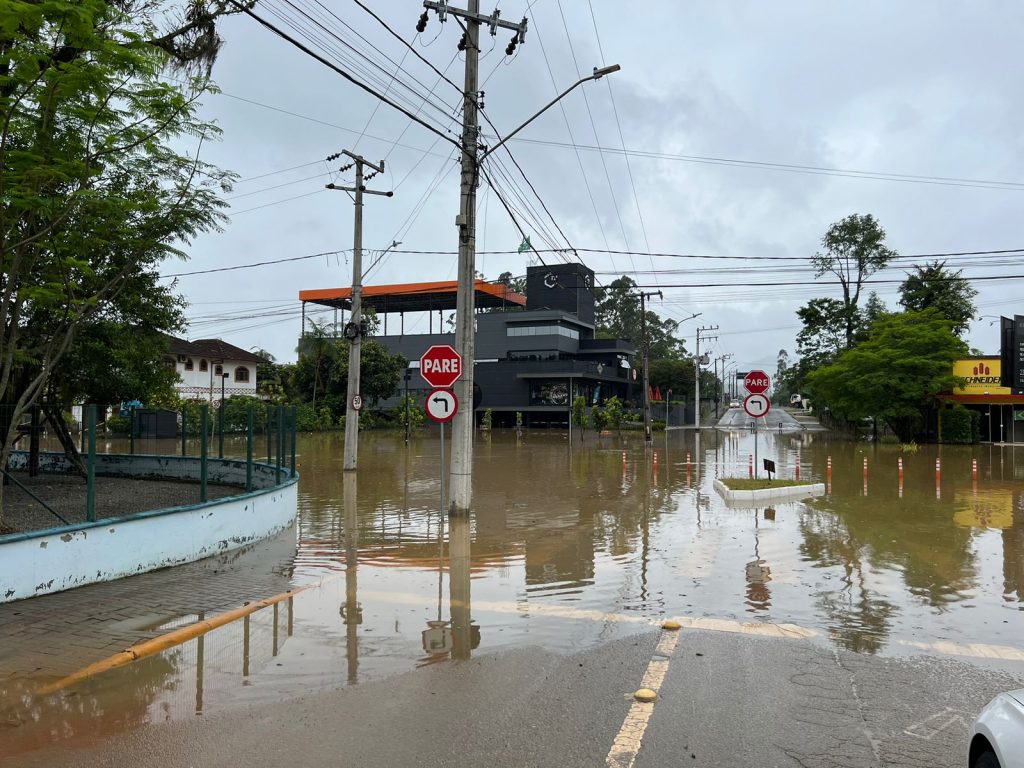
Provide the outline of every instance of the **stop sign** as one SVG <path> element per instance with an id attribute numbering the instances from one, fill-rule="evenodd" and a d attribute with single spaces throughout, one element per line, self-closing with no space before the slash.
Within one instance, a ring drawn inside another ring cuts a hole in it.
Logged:
<path id="1" fill-rule="evenodd" d="M 420 374 L 424 380 L 434 388 L 449 388 L 462 376 L 462 358 L 456 350 L 449 345 L 434 345 L 429 348 L 420 359 Z"/>
<path id="2" fill-rule="evenodd" d="M 761 394 L 767 391 L 770 385 L 770 381 L 769 377 L 764 371 L 758 370 L 752 370 L 745 375 L 744 382 L 744 386 L 749 393 L 756 394 Z"/>

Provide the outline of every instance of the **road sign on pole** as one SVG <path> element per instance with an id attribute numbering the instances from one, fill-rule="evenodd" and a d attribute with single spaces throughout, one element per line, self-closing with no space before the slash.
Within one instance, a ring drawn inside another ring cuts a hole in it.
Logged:
<path id="1" fill-rule="evenodd" d="M 424 380 L 434 388 L 445 388 L 450 387 L 461 378 L 463 371 L 463 363 L 461 355 L 450 345 L 433 345 L 420 357 L 420 374 Z"/>
<path id="2" fill-rule="evenodd" d="M 768 390 L 770 386 L 770 378 L 764 371 L 758 370 L 752 370 L 745 375 L 743 383 L 746 390 L 752 394 L 762 394 Z"/>
<path id="3" fill-rule="evenodd" d="M 360 394 L 354 394 L 351 399 L 351 406 L 354 411 L 358 411 L 361 410 L 363 402 Z"/>
<path id="4" fill-rule="evenodd" d="M 434 389 L 426 396 L 425 407 L 426 413 L 433 421 L 444 423 L 452 420 L 458 410 L 458 401 L 454 393 L 447 389 Z"/>
<path id="5" fill-rule="evenodd" d="M 770 411 L 770 402 L 767 396 L 759 393 L 755 393 L 747 396 L 744 401 L 744 409 L 749 416 L 756 419 L 764 416 Z"/>

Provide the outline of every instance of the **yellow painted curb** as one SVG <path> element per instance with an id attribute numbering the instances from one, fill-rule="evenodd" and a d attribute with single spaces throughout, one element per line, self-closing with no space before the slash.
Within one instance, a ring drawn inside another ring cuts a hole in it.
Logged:
<path id="1" fill-rule="evenodd" d="M 647 688 L 641 688 L 634 693 L 634 697 L 637 701 L 644 702 L 652 702 L 657 698 L 657 694 L 654 690 Z"/>
<path id="2" fill-rule="evenodd" d="M 114 655 L 83 668 L 66 677 L 39 689 L 36 695 L 49 695 L 88 678 L 175 647 L 217 628 L 257 611 L 288 599 L 317 585 L 313 584 L 293 589 L 275 596 L 253 602 L 202 621 L 197 622 L 173 631 L 159 637 L 136 644 Z"/>
<path id="3" fill-rule="evenodd" d="M 681 629 L 681 624 L 679 621 L 672 619 L 663 622 L 661 626 L 663 630 L 677 630 Z"/>

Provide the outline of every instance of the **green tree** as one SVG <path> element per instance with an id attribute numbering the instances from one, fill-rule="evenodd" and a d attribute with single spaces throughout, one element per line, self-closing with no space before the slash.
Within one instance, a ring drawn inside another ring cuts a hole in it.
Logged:
<path id="1" fill-rule="evenodd" d="M 348 397 L 347 387 L 349 343 L 346 339 L 323 338 L 306 347 L 306 353 L 301 355 L 295 367 L 295 393 L 299 400 L 313 404 L 315 398 L 314 412 L 319 414 L 321 409 L 327 408 L 336 420 L 345 413 Z M 381 344 L 371 339 L 364 339 L 361 346 L 360 392 L 367 406 L 372 407 L 382 400 L 397 394 L 407 361 L 400 355 L 393 355 Z"/>
<path id="2" fill-rule="evenodd" d="M 659 388 L 666 399 L 668 390 L 672 390 L 675 399 L 685 399 L 686 395 L 694 391 L 694 365 L 692 359 L 664 359 L 652 360 L 649 365 L 649 377 L 650 385 L 654 388 Z"/>
<path id="3" fill-rule="evenodd" d="M 871 417 L 883 419 L 903 442 L 909 442 L 921 427 L 925 412 L 936 405 L 938 395 L 962 383 L 962 379 L 952 375 L 952 363 L 967 352 L 966 345 L 952 332 L 952 323 L 934 310 L 886 315 L 878 318 L 868 339 L 841 354 L 834 362 L 808 374 L 808 384 L 817 403 L 826 403 L 832 410 L 852 419 Z"/>
<path id="4" fill-rule="evenodd" d="M 884 245 L 886 233 L 872 215 L 853 214 L 830 226 L 822 240 L 824 252 L 817 253 L 811 258 L 818 278 L 830 273 L 838 279 L 843 295 L 842 302 L 846 349 L 853 346 L 859 318 L 859 300 L 864 281 L 873 274 L 886 266 L 898 253 Z"/>
<path id="5" fill-rule="evenodd" d="M 577 427 L 580 434 L 580 440 L 583 441 L 585 429 L 589 424 L 589 420 L 587 410 L 586 398 L 582 395 L 577 395 L 573 401 L 571 411 L 571 417 L 573 425 Z"/>
<path id="6" fill-rule="evenodd" d="M 505 285 L 512 291 L 526 296 L 526 276 L 513 276 L 510 271 L 500 273 L 496 281 Z"/>
<path id="7" fill-rule="evenodd" d="M 598 338 L 620 338 L 629 339 L 639 351 L 642 343 L 644 330 L 643 320 L 646 315 L 649 346 L 649 359 L 679 359 L 685 355 L 685 347 L 683 341 L 674 337 L 680 323 L 670 319 L 663 319 L 655 312 L 649 309 L 642 314 L 638 287 L 631 278 L 624 276 L 613 281 L 607 286 L 595 289 L 596 306 L 595 311 L 596 334 Z"/>
<path id="8" fill-rule="evenodd" d="M 814 368 L 832 361 L 844 348 L 848 323 L 847 310 L 841 301 L 830 298 L 819 298 L 811 300 L 796 312 L 803 326 L 797 336 L 797 351 L 805 369 Z"/>
<path id="9" fill-rule="evenodd" d="M 608 425 L 608 417 L 604 408 L 592 408 L 591 416 L 594 428 L 600 438 L 602 432 Z"/>
<path id="10" fill-rule="evenodd" d="M 183 247 L 197 234 L 217 228 L 222 219 L 220 193 L 229 188 L 232 176 L 198 158 L 202 144 L 219 136 L 217 127 L 197 117 L 197 97 L 210 87 L 205 77 L 222 43 L 215 28 L 219 16 L 236 11 L 224 0 L 7 0 L 0 5 L 0 210 L 0 400 L 15 406 L 0 429 L 0 466 L 6 461 L 19 417 L 46 391 L 54 372 L 61 368 L 79 330 L 91 320 L 102 317 L 137 275 L 155 276 L 163 259 L 184 255 Z M 164 73 L 172 65 L 189 78 L 187 85 L 169 82 Z"/>
<path id="11" fill-rule="evenodd" d="M 621 435 L 621 430 L 625 415 L 623 404 L 617 396 L 609 397 L 605 402 L 604 413 L 607 420 L 607 425 Z"/>
<path id="12" fill-rule="evenodd" d="M 962 270 L 954 271 L 947 268 L 945 262 L 936 261 L 924 266 L 915 266 L 914 270 L 900 286 L 900 303 L 906 310 L 917 311 L 934 308 L 944 317 L 953 323 L 953 331 L 959 336 L 963 336 L 976 312 L 974 300 L 978 293 L 962 275 Z"/>

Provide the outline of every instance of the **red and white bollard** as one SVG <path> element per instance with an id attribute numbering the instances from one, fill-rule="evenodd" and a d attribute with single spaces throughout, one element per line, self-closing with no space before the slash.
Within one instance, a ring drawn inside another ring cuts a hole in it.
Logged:
<path id="1" fill-rule="evenodd" d="M 868 460 L 866 456 L 863 459 L 863 476 L 866 480 L 868 476 Z"/>
<path id="2" fill-rule="evenodd" d="M 800 481 L 801 477 L 801 468 L 800 455 L 798 452 L 796 456 L 795 473 L 795 479 Z"/>
<path id="3" fill-rule="evenodd" d="M 754 478 L 754 462 L 752 454 L 748 454 L 748 470 L 749 478 Z"/>
<path id="4" fill-rule="evenodd" d="M 977 459 L 973 457 L 972 462 L 972 481 L 977 482 L 978 474 Z"/>
<path id="5" fill-rule="evenodd" d="M 831 493 L 832 475 L 832 460 L 830 455 L 827 457 L 826 482 L 826 492 L 830 494 Z"/>
<path id="6" fill-rule="evenodd" d="M 937 456 L 935 464 L 935 477 L 936 499 L 941 498 L 941 460 Z"/>
<path id="7" fill-rule="evenodd" d="M 904 474 L 903 461 L 902 457 L 898 457 L 898 497 L 901 498 L 903 497 L 904 484 Z"/>

